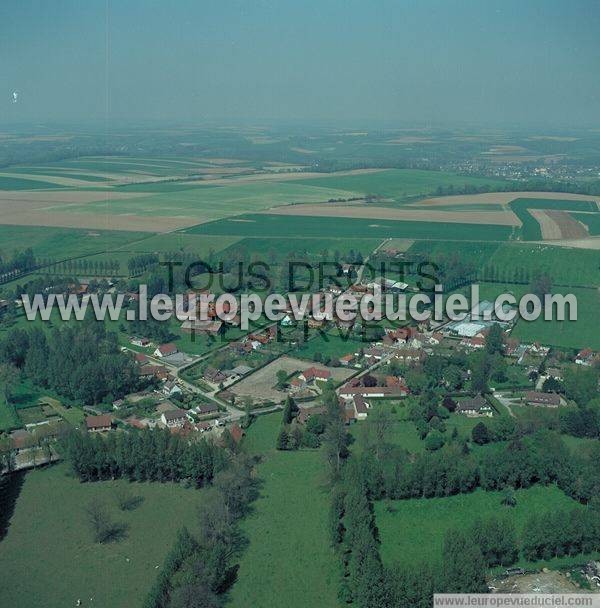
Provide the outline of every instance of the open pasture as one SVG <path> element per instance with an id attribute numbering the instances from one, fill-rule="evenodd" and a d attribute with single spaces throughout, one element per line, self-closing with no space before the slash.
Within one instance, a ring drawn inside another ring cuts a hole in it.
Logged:
<path id="1" fill-rule="evenodd" d="M 322 608 L 339 608 L 340 604 L 337 598 L 339 575 L 336 555 L 328 542 L 327 516 L 330 499 L 324 473 L 323 454 L 317 450 L 306 450 L 283 452 L 274 449 L 281 422 L 281 412 L 258 417 L 247 431 L 243 446 L 252 454 L 260 453 L 264 457 L 256 471 L 263 483 L 259 498 L 253 505 L 252 513 L 241 522 L 242 530 L 250 543 L 241 556 L 238 579 L 229 593 L 227 608 L 245 608 L 252 606 L 263 608 L 280 608 L 282 602 L 289 608 L 304 608 L 311 606 Z"/>
<path id="2" fill-rule="evenodd" d="M 124 480 L 85 484 L 67 475 L 66 466 L 60 465 L 27 473 L 6 537 L 0 542 L 0 567 L 3 573 L 3 584 L 0 588 L 0 605 L 21 608 L 32 606 L 75 606 L 79 598 L 85 606 L 115 606 L 141 607 L 162 563 L 176 536 L 177 530 L 184 524 L 194 530 L 197 506 L 201 498 L 201 491 L 174 484 L 130 483 Z M 113 519 L 128 525 L 127 536 L 123 541 L 100 545 L 93 542 L 93 535 L 86 519 L 85 508 L 94 498 L 106 504 Z M 134 511 L 121 511 L 117 508 L 115 494 L 118 488 L 127 488 L 144 501 Z"/>

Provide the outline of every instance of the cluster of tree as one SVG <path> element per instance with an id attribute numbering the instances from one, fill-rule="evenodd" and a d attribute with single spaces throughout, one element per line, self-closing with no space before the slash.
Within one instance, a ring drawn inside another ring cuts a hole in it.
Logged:
<path id="1" fill-rule="evenodd" d="M 127 326 L 123 323 L 121 329 L 130 335 L 143 337 L 151 339 L 163 344 L 170 341 L 175 337 L 171 330 L 170 325 L 168 321 L 159 321 L 150 316 L 145 320 L 136 319 L 127 322 Z"/>
<path id="2" fill-rule="evenodd" d="M 25 272 L 32 270 L 36 267 L 36 260 L 32 248 L 28 248 L 22 251 L 15 251 L 10 258 L 3 258 L 0 254 L 0 283 L 6 282 Z"/>
<path id="3" fill-rule="evenodd" d="M 144 273 L 150 268 L 159 264 L 159 255 L 152 253 L 146 253 L 133 256 L 128 260 L 128 270 L 131 276 L 135 276 Z"/>
<path id="4" fill-rule="evenodd" d="M 74 473 L 83 481 L 93 481 L 122 478 L 132 481 L 152 481 L 161 482 L 186 480 L 198 487 L 205 485 L 211 481 L 216 474 L 226 466 L 229 454 L 222 448 L 209 441 L 188 442 L 164 429 L 157 428 L 109 434 L 106 438 L 96 434 L 72 432 L 62 442 L 62 450 Z"/>
<path id="5" fill-rule="evenodd" d="M 528 179 L 524 181 L 507 181 L 503 184 L 496 183 L 492 185 L 485 184 L 481 185 L 466 184 L 462 185 L 456 185 L 438 186 L 435 191 L 435 196 L 448 196 L 462 194 L 471 194 L 491 192 L 508 192 L 517 191 L 564 192 L 591 195 L 600 195 L 600 180 L 574 182 L 551 180 Z"/>
<path id="6" fill-rule="evenodd" d="M 281 450 L 296 450 L 302 447 L 313 448 L 318 448 L 321 444 L 320 436 L 324 433 L 325 427 L 322 415 L 317 414 L 308 419 L 303 429 L 295 420 L 298 413 L 299 409 L 292 397 L 288 396 L 285 403 L 282 418 L 282 427 L 276 441 L 276 449 Z"/>
<path id="7" fill-rule="evenodd" d="M 198 516 L 199 532 L 193 535 L 185 527 L 180 531 L 174 545 L 167 556 L 157 580 L 151 589 L 144 603 L 144 608 L 218 608 L 224 604 L 224 594 L 234 581 L 236 568 L 232 561 L 234 554 L 239 548 L 240 535 L 237 526 L 237 521 L 246 514 L 250 503 L 257 496 L 256 483 L 252 473 L 253 461 L 238 455 L 231 460 L 227 467 L 217 473 L 210 488 L 204 490 Z"/>
<path id="8" fill-rule="evenodd" d="M 526 559 L 533 560 L 548 560 L 552 558 L 583 553 L 592 553 L 600 550 L 600 513 L 595 509 L 580 509 L 563 510 L 533 514 L 525 525 L 523 533 L 523 552 Z"/>
<path id="9" fill-rule="evenodd" d="M 28 331 L 17 328 L 11 329 L 0 343 L 0 362 L 13 366 L 38 386 L 51 389 L 68 398 L 88 404 L 97 404 L 107 398 L 115 400 L 140 387 L 140 380 L 132 361 L 119 350 L 115 334 L 107 332 L 104 324 L 91 319 L 79 324 L 55 329 L 48 334 L 40 328 L 34 327 Z"/>

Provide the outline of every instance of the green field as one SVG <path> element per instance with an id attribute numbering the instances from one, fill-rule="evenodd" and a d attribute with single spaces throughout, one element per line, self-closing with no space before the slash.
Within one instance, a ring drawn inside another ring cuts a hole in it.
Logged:
<path id="1" fill-rule="evenodd" d="M 313 338 L 300 345 L 294 352 L 294 356 L 311 360 L 313 360 L 316 353 L 320 354 L 324 362 L 331 358 L 336 359 L 349 354 L 353 354 L 361 349 L 370 346 L 357 339 L 344 338 L 344 333 L 338 334 L 337 330 L 333 330 L 324 335 L 318 334 Z"/>
<path id="2" fill-rule="evenodd" d="M 9 176 L 4 176 L 0 175 L 0 190 L 22 190 L 45 189 L 53 189 L 62 188 L 64 187 L 54 183 L 37 180 Z"/>
<path id="3" fill-rule="evenodd" d="M 245 214 L 236 217 L 198 225 L 184 230 L 184 232 L 195 234 L 226 235 L 248 237 L 259 235 L 263 237 L 284 237 L 295 238 L 318 237 L 324 238 L 336 234 L 343 234 L 350 238 L 388 238 L 437 239 L 447 240 L 450 233 L 456 241 L 507 241 L 511 236 L 511 227 L 487 224 L 478 225 L 453 223 L 387 220 L 375 220 L 352 218 L 293 216 L 264 214 Z"/>
<path id="4" fill-rule="evenodd" d="M 0 225 L 0 255 L 10 257 L 14 250 L 32 247 L 36 257 L 61 259 L 86 255 L 97 252 L 109 252 L 128 243 L 142 239 L 150 233 L 62 228 L 27 226 Z"/>
<path id="5" fill-rule="evenodd" d="M 283 604 L 289 608 L 304 608 L 311 606 L 322 608 L 337 608 L 338 572 L 336 557 L 328 541 L 327 516 L 329 505 L 329 495 L 324 485 L 325 462 L 320 451 L 279 452 L 273 449 L 281 421 L 281 412 L 261 417 L 249 428 L 244 444 L 251 452 L 264 453 L 264 461 L 258 466 L 258 476 L 263 482 L 260 498 L 253 504 L 254 511 L 242 522 L 242 529 L 250 543 L 242 556 L 237 581 L 232 588 L 227 606 L 234 608 L 280 608 Z"/>
<path id="6" fill-rule="evenodd" d="M 600 235 L 600 213 L 571 213 L 570 215 L 576 220 L 586 225 L 591 236 L 596 236 Z"/>
<path id="7" fill-rule="evenodd" d="M 200 221 L 212 220 L 244 213 L 263 210 L 275 206 L 297 203 L 312 203 L 325 202 L 331 198 L 352 196 L 352 193 L 299 183 L 268 181 L 240 184 L 232 181 L 231 185 L 219 186 L 210 185 L 190 186 L 186 190 L 168 188 L 163 192 L 131 199 L 92 202 L 84 205 L 57 205 L 56 210 L 70 212 L 95 213 L 106 212 L 108 206 L 112 214 L 133 214 L 137 216 L 183 216 L 196 218 Z"/>
<path id="8" fill-rule="evenodd" d="M 538 485 L 531 488 L 515 492 L 517 503 L 516 507 L 510 508 L 501 506 L 502 492 L 486 492 L 479 489 L 470 494 L 463 494 L 445 498 L 415 499 L 391 501 L 379 501 L 375 503 L 376 520 L 381 540 L 381 554 L 384 564 L 413 565 L 422 561 L 435 563 L 440 559 L 443 540 L 446 531 L 452 528 L 467 528 L 477 517 L 505 516 L 513 521 L 519 534 L 531 514 L 568 508 L 576 508 L 580 504 L 570 498 L 555 486 L 544 487 Z M 558 566 L 562 564 L 582 563 L 586 560 L 582 556 L 551 561 L 547 565 Z M 544 567 L 546 563 L 536 562 L 535 567 Z M 517 565 L 525 567 L 530 563 L 522 561 Z"/>
<path id="9" fill-rule="evenodd" d="M 546 345 L 578 349 L 588 347 L 596 350 L 600 349 L 600 333 L 597 329 L 598 325 L 597 317 L 600 301 L 600 294 L 597 289 L 581 289 L 574 288 L 570 289 L 553 290 L 554 292 L 564 294 L 571 293 L 576 296 L 578 304 L 578 316 L 576 321 L 546 321 L 541 318 L 532 322 L 518 321 L 513 334 L 517 338 L 524 342 L 539 342 Z"/>
<path id="10" fill-rule="evenodd" d="M 507 243 L 500 244 L 493 254 L 485 263 L 496 267 L 501 276 L 506 275 L 512 277 L 517 269 L 525 269 L 531 278 L 536 274 L 546 274 L 551 277 L 553 283 L 562 285 L 591 286 L 600 286 L 600 250 L 577 249 L 546 245 Z"/>
<path id="11" fill-rule="evenodd" d="M 524 241 L 537 241 L 542 240 L 542 235 L 540 226 L 538 222 L 529 212 L 530 209 L 558 210 L 571 211 L 598 211 L 597 204 L 591 201 L 573 200 L 543 199 L 518 198 L 510 202 L 509 206 L 522 223 L 521 234 Z"/>
<path id="12" fill-rule="evenodd" d="M 459 188 L 465 185 L 478 186 L 491 185 L 489 186 L 500 185 L 505 182 L 497 179 L 463 176 L 448 172 L 405 169 L 391 169 L 381 171 L 351 175 L 346 175 L 298 180 L 296 183 L 357 192 L 375 195 L 398 202 L 415 197 L 435 194 L 436 188 L 452 186 Z"/>
<path id="13" fill-rule="evenodd" d="M 3 583 L 0 587 L 0 605 L 14 608 L 74 606 L 80 597 L 84 606 L 122 607 L 133 608 L 141 606 L 150 587 L 154 583 L 158 571 L 175 538 L 177 530 L 184 524 L 193 530 L 200 491 L 172 484 L 130 483 L 123 481 L 83 484 L 67 475 L 63 465 L 27 473 L 6 537 L 0 542 L 0 569 L 3 574 Z M 128 524 L 127 538 L 119 542 L 102 545 L 92 543 L 92 534 L 87 524 L 84 508 L 94 497 L 106 502 L 114 520 Z M 135 511 L 122 512 L 117 509 L 114 496 L 115 487 L 128 486 L 134 494 L 145 499 Z"/>

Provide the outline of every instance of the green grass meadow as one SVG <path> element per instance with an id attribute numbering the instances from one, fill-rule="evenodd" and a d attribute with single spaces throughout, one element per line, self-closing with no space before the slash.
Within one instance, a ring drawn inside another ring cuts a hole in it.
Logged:
<path id="1" fill-rule="evenodd" d="M 573 500 L 556 487 L 536 485 L 530 488 L 515 491 L 517 506 L 512 508 L 502 506 L 502 492 L 486 492 L 479 489 L 472 493 L 443 498 L 417 499 L 390 501 L 384 500 L 375 503 L 375 513 L 381 541 L 380 551 L 384 564 L 413 565 L 422 561 L 437 563 L 440 559 L 444 535 L 449 529 L 468 527 L 477 517 L 504 516 L 513 522 L 519 535 L 530 515 L 534 513 L 579 507 L 579 503 Z M 580 556 L 544 563 L 536 562 L 535 567 L 567 565 L 586 561 Z M 517 565 L 525 567 L 534 565 L 521 560 Z"/>
<path id="2" fill-rule="evenodd" d="M 387 220 L 375 220 L 355 218 L 292 216 L 269 214 L 245 214 L 239 216 L 194 226 L 183 231 L 187 233 L 247 237 L 258 236 L 299 238 L 314 237 L 322 238 L 337 234 L 343 234 L 350 238 L 391 238 L 436 239 L 447 240 L 450 233 L 455 241 L 507 241 L 511 234 L 511 227 L 488 224 L 475 225 L 452 223 Z"/>
<path id="3" fill-rule="evenodd" d="M 237 581 L 230 592 L 227 606 L 231 608 L 279 608 L 283 605 L 289 608 L 305 608 L 311 606 L 322 608 L 339 608 L 337 597 L 339 577 L 337 558 L 328 540 L 327 520 L 329 497 L 324 478 L 325 465 L 324 458 L 320 451 L 277 452 L 274 448 L 281 421 L 281 412 L 259 417 L 249 429 L 244 446 L 250 451 L 264 454 L 264 459 L 258 468 L 258 475 L 263 483 L 260 497 L 253 505 L 253 511 L 241 524 L 249 544 L 241 558 Z"/>
<path id="4" fill-rule="evenodd" d="M 6 537 L 0 542 L 0 568 L 4 582 L 0 587 L 0 605 L 15 608 L 75 606 L 78 599 L 82 599 L 82 606 L 98 606 L 114 608 L 134 608 L 142 606 L 148 590 L 154 582 L 165 557 L 172 545 L 178 529 L 184 524 L 193 530 L 201 491 L 172 484 L 129 483 L 121 481 L 84 484 L 66 474 L 65 466 L 60 465 L 27 473 Z M 128 524 L 127 536 L 123 541 L 101 545 L 95 544 L 85 516 L 85 507 L 93 499 L 101 500 L 107 505 L 114 520 Z M 133 511 L 123 512 L 117 508 L 114 494 L 117 487 L 127 485 L 135 495 L 143 498 L 141 505 Z"/>

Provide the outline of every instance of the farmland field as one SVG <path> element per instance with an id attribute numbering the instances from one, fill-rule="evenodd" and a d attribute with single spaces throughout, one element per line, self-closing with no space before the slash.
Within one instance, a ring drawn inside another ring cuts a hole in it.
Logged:
<path id="1" fill-rule="evenodd" d="M 281 422 L 281 412 L 257 418 L 249 429 L 244 444 L 250 452 L 264 454 L 264 460 L 258 467 L 258 476 L 263 482 L 260 498 L 253 504 L 254 510 L 242 523 L 242 530 L 250 543 L 241 558 L 238 578 L 229 595 L 228 608 L 245 608 L 252 606 L 263 608 L 280 608 L 282 601 L 290 608 L 304 608 L 311 606 L 322 608 L 339 608 L 337 596 L 339 574 L 336 557 L 327 540 L 327 516 L 330 498 L 324 480 L 324 458 L 320 451 L 281 452 L 274 449 Z"/>
<path id="2" fill-rule="evenodd" d="M 600 213 L 570 213 L 571 216 L 576 220 L 586 225 L 589 233 L 592 236 L 596 236 L 600 235 Z"/>
<path id="3" fill-rule="evenodd" d="M 297 217 L 263 214 L 245 214 L 236 217 L 198 225 L 184 231 L 193 234 L 225 235 L 250 237 L 256 235 L 258 231 L 262 237 L 327 237 L 333 233 L 346 235 L 351 238 L 378 238 L 447 239 L 450 233 L 455 241 L 508 241 L 512 232 L 510 227 L 487 224 L 473 225 L 453 223 L 386 220 L 373 220 L 353 218 L 315 217 L 306 216 Z"/>
<path id="4" fill-rule="evenodd" d="M 476 186 L 491 185 L 498 185 L 505 183 L 500 180 L 457 175 L 452 173 L 406 169 L 392 169 L 357 175 L 335 176 L 302 180 L 297 182 L 307 185 L 312 185 L 343 190 L 348 190 L 379 196 L 397 202 L 401 202 L 412 197 L 429 195 L 434 194 L 437 188 L 451 186 L 461 187 L 466 184 Z"/>
<path id="5" fill-rule="evenodd" d="M 500 275 L 505 274 L 511 277 L 516 269 L 525 269 L 531 278 L 535 273 L 546 274 L 551 277 L 553 283 L 562 285 L 591 286 L 600 286 L 600 252 L 596 250 L 577 249 L 547 245 L 509 243 L 499 245 L 489 259 L 484 262 L 497 268 Z"/>
<path id="6" fill-rule="evenodd" d="M 554 292 L 563 294 L 572 293 L 576 296 L 578 304 L 578 312 L 577 321 L 546 321 L 541 318 L 532 322 L 527 322 L 523 320 L 518 321 L 513 334 L 523 342 L 533 342 L 537 341 L 543 344 L 560 347 L 579 349 L 588 347 L 596 350 L 600 349 L 600 334 L 597 330 L 597 315 L 600 303 L 600 292 L 596 289 L 583 289 L 573 288 L 556 290 Z"/>
<path id="7" fill-rule="evenodd" d="M 177 531 L 184 523 L 192 529 L 201 491 L 172 484 L 129 483 L 122 481 L 83 484 L 66 474 L 66 468 L 62 465 L 28 473 L 6 536 L 0 544 L 0 567 L 5 581 L 11 580 L 11 585 L 0 585 L 0 605 L 21 608 L 32 606 L 74 606 L 79 598 L 87 604 L 93 598 L 91 605 L 118 607 L 141 607 L 150 586 L 154 583 L 158 571 L 175 538 Z M 99 545 L 92 542 L 92 533 L 86 522 L 85 507 L 94 497 L 106 503 L 114 520 L 128 524 L 127 538 L 119 542 Z M 126 486 L 144 500 L 134 511 L 124 512 L 117 510 L 114 495 L 116 488 Z"/>
<path id="8" fill-rule="evenodd" d="M 36 257 L 60 259 L 85 255 L 96 252 L 111 251 L 128 243 L 145 237 L 138 232 L 92 230 L 59 228 L 52 228 L 32 226 L 18 226 L 0 225 L 0 255 L 10 256 L 15 249 L 22 249 L 26 247 L 33 247 Z"/>
<path id="9" fill-rule="evenodd" d="M 534 513 L 579 507 L 579 503 L 570 498 L 555 486 L 545 487 L 539 485 L 526 489 L 522 489 L 515 492 L 517 504 L 513 509 L 501 506 L 502 492 L 486 492 L 480 489 L 470 494 L 463 494 L 445 498 L 414 499 L 390 501 L 379 501 L 375 503 L 376 520 L 381 540 L 381 554 L 384 564 L 413 565 L 422 561 L 435 563 L 440 559 L 443 540 L 446 531 L 452 528 L 466 527 L 479 517 L 483 518 L 494 515 L 504 516 L 513 520 L 518 535 L 529 517 Z M 583 563 L 586 557 L 577 556 L 547 563 L 536 562 L 535 566 L 539 568 L 546 565 L 555 566 L 562 564 Z M 520 560 L 519 566 L 525 567 L 533 565 Z"/>

